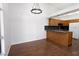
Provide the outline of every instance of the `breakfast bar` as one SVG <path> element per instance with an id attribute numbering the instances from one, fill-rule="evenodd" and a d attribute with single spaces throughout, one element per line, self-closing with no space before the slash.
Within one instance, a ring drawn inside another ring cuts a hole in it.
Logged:
<path id="1" fill-rule="evenodd" d="M 51 41 L 53 43 L 63 46 L 68 47 L 72 45 L 72 32 L 66 31 L 47 31 L 47 40 Z"/>

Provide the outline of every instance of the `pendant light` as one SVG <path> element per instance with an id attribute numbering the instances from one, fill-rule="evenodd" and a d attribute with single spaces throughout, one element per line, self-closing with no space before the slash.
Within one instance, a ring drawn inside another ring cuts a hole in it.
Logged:
<path id="1" fill-rule="evenodd" d="M 31 8 L 31 13 L 36 14 L 41 14 L 42 12 L 42 10 L 40 8 L 39 3 L 34 3 L 32 9 Z"/>

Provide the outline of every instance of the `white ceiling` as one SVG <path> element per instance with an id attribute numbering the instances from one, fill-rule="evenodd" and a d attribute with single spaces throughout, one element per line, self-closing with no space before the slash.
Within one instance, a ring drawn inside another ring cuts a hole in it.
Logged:
<path id="1" fill-rule="evenodd" d="M 57 11 L 61 11 L 65 9 L 70 8 L 72 7 L 72 9 L 74 5 L 79 5 L 78 3 L 40 3 L 40 7 L 43 9 L 46 14 L 51 15 L 49 17 L 54 15 L 52 14 L 59 12 Z M 49 11 L 50 11 L 50 12 L 49 13 Z"/>
<path id="2" fill-rule="evenodd" d="M 62 11 L 68 9 L 72 7 L 72 10 L 75 8 L 77 8 L 76 5 L 79 6 L 79 4 L 77 3 L 48 3 L 44 5 L 50 6 L 48 7 L 53 11 L 54 11 L 55 14 L 57 12 L 58 14 L 58 11 Z M 64 15 L 57 17 L 60 18 L 63 20 L 65 20 L 73 18 L 79 18 L 79 11 L 71 13 Z M 51 12 L 50 15 L 53 15 Z M 74 6 L 75 6 L 76 7 L 74 7 Z"/>
<path id="3" fill-rule="evenodd" d="M 74 5 L 79 4 L 77 3 L 39 3 L 41 9 L 42 8 L 46 8 L 46 9 L 51 11 L 54 12 L 68 8 Z M 17 5 L 15 4 L 20 5 L 25 4 L 23 3 L 15 3 L 17 4 L 13 3 L 9 3 L 9 5 Z M 33 3 L 26 3 L 26 5 L 30 4 L 31 4 L 32 8 L 33 6 L 32 7 Z M 28 6 L 26 6 L 26 7 L 27 7 Z"/>
<path id="4" fill-rule="evenodd" d="M 78 5 L 79 6 L 79 4 L 78 3 L 39 3 L 41 9 L 43 9 L 43 12 L 49 17 L 49 16 L 51 17 L 53 15 L 53 13 L 57 13 L 61 11 L 64 12 L 63 10 L 65 9 L 65 10 L 74 6 L 74 5 Z M 27 8 L 28 6 L 30 7 L 27 9 L 32 8 L 33 5 L 33 3 L 9 3 L 8 5 L 9 5 L 10 8 L 14 7 L 14 6 L 19 6 L 22 7 L 23 5 L 26 5 L 24 7 Z M 74 8 L 76 8 L 75 6 Z M 77 14 L 79 14 L 78 12 Z M 30 6 L 29 5 L 30 5 Z"/>
<path id="5" fill-rule="evenodd" d="M 72 6 L 78 4 L 76 3 L 45 3 L 43 4 L 49 7 L 49 10 L 51 8 L 55 10 L 61 10 Z"/>

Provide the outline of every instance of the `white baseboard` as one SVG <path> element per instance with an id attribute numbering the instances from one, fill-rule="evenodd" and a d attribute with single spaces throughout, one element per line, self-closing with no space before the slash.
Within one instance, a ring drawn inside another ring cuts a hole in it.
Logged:
<path id="1" fill-rule="evenodd" d="M 35 40 L 30 40 L 26 41 L 22 42 L 24 41 L 20 42 L 19 42 L 12 44 L 11 45 L 11 46 L 14 45 L 23 43 L 30 42 L 38 40 L 43 40 L 41 39 L 35 39 L 37 40 L 33 39 Z M 43 39 L 45 39 L 44 37 Z"/>
<path id="2" fill-rule="evenodd" d="M 6 53 L 5 52 L 5 56 L 8 56 L 11 46 L 9 46 Z"/>

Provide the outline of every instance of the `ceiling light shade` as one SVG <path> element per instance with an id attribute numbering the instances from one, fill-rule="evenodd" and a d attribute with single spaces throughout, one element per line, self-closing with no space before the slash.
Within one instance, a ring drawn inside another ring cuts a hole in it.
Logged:
<path id="1" fill-rule="evenodd" d="M 40 7 L 38 3 L 35 3 L 33 6 L 32 10 L 31 8 L 31 13 L 36 14 L 41 14 L 42 13 L 42 9 L 41 11 Z"/>

